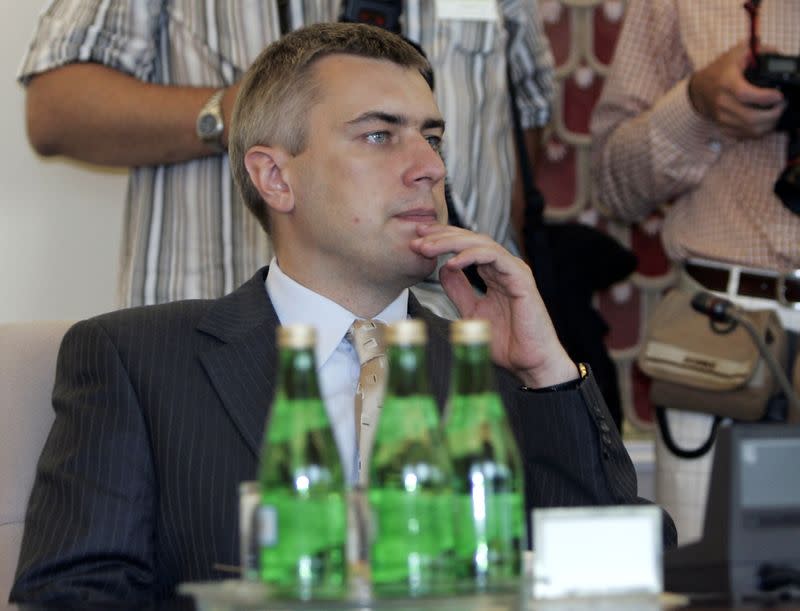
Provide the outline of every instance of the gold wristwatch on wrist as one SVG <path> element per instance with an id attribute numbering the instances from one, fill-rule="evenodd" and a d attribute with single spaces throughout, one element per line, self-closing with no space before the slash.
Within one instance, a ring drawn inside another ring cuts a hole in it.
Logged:
<path id="1" fill-rule="evenodd" d="M 196 134 L 200 140 L 214 149 L 219 152 L 225 152 L 225 147 L 222 140 L 224 129 L 224 125 L 222 109 L 222 99 L 226 90 L 224 88 L 216 91 L 208 100 L 200 111 L 196 121 Z"/>

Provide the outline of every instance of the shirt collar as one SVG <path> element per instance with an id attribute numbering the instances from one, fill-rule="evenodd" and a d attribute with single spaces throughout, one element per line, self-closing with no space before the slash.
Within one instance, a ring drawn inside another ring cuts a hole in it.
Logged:
<path id="1" fill-rule="evenodd" d="M 311 324 L 316 327 L 317 339 L 315 354 L 318 369 L 323 366 L 343 339 L 353 321 L 359 317 L 333 301 L 300 284 L 285 274 L 279 267 L 277 259 L 273 257 L 268 270 L 265 286 L 281 325 L 298 324 Z M 407 318 L 409 289 L 404 289 L 399 296 L 374 318 L 388 324 Z"/>

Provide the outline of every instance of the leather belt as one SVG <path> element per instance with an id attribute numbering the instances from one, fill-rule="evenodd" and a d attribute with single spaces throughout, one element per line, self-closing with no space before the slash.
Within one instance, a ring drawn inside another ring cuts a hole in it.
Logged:
<path id="1" fill-rule="evenodd" d="M 739 273 L 738 284 L 730 288 L 732 293 L 743 296 L 774 300 L 786 306 L 796 309 L 800 308 L 800 271 L 796 271 L 785 274 L 758 272 L 747 269 L 742 269 Z M 707 266 L 691 262 L 686 262 L 683 267 L 689 275 L 706 288 L 712 291 L 726 293 L 729 289 L 730 269 Z"/>

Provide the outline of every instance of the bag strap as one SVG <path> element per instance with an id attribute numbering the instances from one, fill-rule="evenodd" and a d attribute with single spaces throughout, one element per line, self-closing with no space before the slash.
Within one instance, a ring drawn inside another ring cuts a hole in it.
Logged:
<path id="1" fill-rule="evenodd" d="M 510 62 L 506 66 L 513 128 L 514 142 L 516 146 L 518 163 L 520 168 L 520 176 L 522 183 L 526 206 L 529 211 L 529 217 L 525 220 L 530 222 L 529 230 L 539 228 L 544 222 L 545 201 L 541 192 L 536 185 L 531 169 L 531 165 L 521 122 Z"/>
<path id="2" fill-rule="evenodd" d="M 544 211 L 546 206 L 543 195 L 535 183 L 517 105 L 517 99 L 510 62 L 507 62 L 507 80 L 515 145 L 525 201 L 524 228 L 525 235 L 519 238 L 525 243 L 528 262 L 535 274 L 537 287 L 552 317 L 556 314 L 554 306 L 556 302 L 558 293 L 556 286 L 555 273 L 550 244 L 545 229 Z"/>
<path id="3" fill-rule="evenodd" d="M 655 406 L 656 417 L 659 428 L 665 445 L 670 452 L 680 458 L 687 459 L 696 459 L 701 457 L 708 453 L 713 445 L 716 437 L 716 432 L 721 419 L 719 416 L 714 416 L 714 421 L 708 437 L 705 442 L 693 450 L 689 450 L 679 447 L 676 443 L 672 435 L 670 430 L 665 408 L 661 406 Z"/>

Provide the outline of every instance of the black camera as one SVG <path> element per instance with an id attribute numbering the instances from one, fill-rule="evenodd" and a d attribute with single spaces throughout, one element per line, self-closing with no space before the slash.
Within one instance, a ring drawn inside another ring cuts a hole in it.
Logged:
<path id="1" fill-rule="evenodd" d="M 759 87 L 780 89 L 787 103 L 787 107 L 776 126 L 777 131 L 788 131 L 800 128 L 800 57 L 766 53 L 762 53 L 755 56 L 754 62 L 745 70 L 745 76 L 749 82 Z"/>
<path id="2" fill-rule="evenodd" d="M 786 208 L 795 214 L 800 216 L 800 57 L 759 52 L 759 12 L 761 0 L 749 0 L 743 5 L 750 18 L 750 62 L 745 71 L 745 78 L 757 87 L 776 88 L 781 91 L 787 104 L 775 127 L 776 131 L 784 131 L 788 132 L 787 147 L 787 164 L 776 181 L 774 191 Z"/>
<path id="3" fill-rule="evenodd" d="M 402 3 L 397 0 L 346 0 L 343 5 L 340 21 L 355 23 L 365 23 L 383 28 L 397 34 L 401 33 L 400 22 L 400 16 L 402 12 Z"/>
<path id="4" fill-rule="evenodd" d="M 774 191 L 788 209 L 796 214 L 800 214 L 800 166 L 797 162 L 800 154 L 800 146 L 796 137 L 796 132 L 800 127 L 800 57 L 766 53 L 756 55 L 754 64 L 745 71 L 745 78 L 756 86 L 780 89 L 788 105 L 776 125 L 776 130 L 790 132 L 787 156 L 789 162 L 776 181 Z"/>

